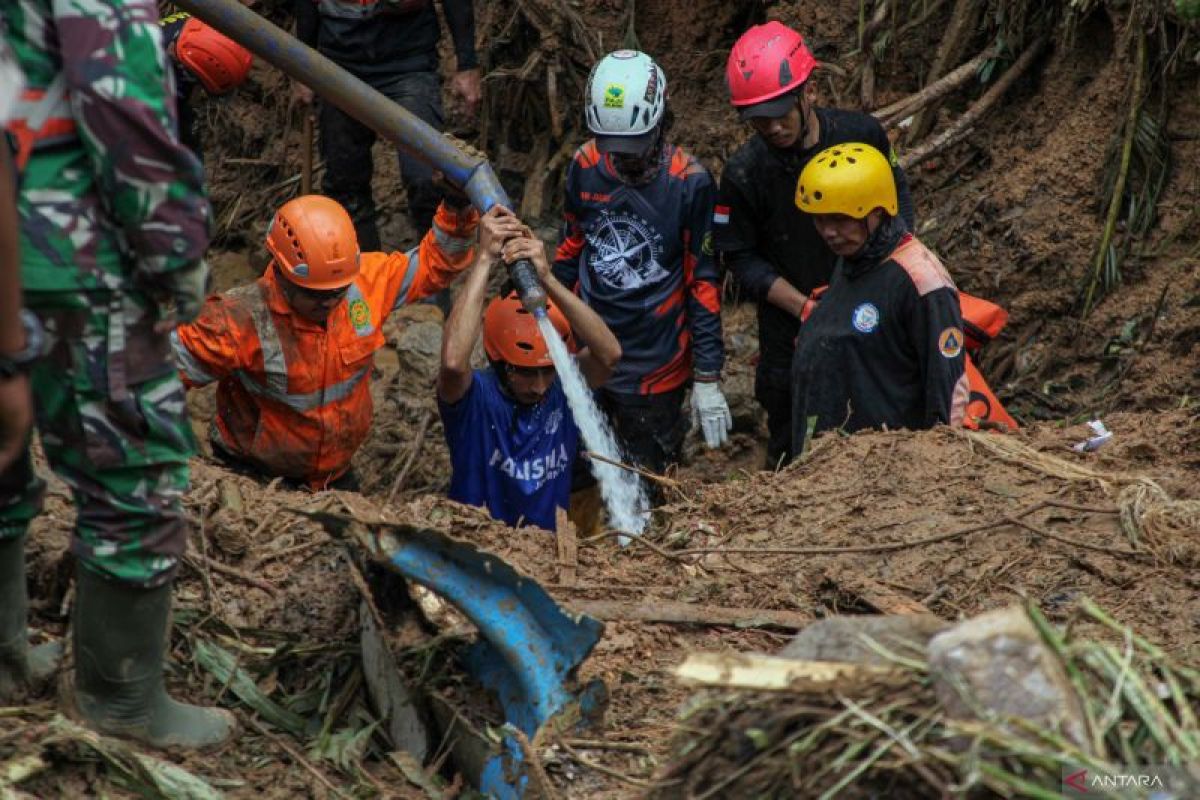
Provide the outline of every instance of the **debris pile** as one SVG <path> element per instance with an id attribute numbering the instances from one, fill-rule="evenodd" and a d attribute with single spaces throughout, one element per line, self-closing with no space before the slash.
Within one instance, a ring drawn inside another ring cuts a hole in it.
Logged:
<path id="1" fill-rule="evenodd" d="M 924 643 L 910 641 L 888 646 L 864 633 L 860 642 L 877 656 L 873 664 L 764 657 L 690 658 L 679 674 L 725 689 L 709 689 L 693 699 L 681 718 L 668 767 L 660 774 L 656 798 L 762 797 L 917 798 L 952 796 L 1058 797 L 1069 775 L 1118 776 L 1157 768 L 1162 795 L 1193 796 L 1200 787 L 1200 771 L 1187 771 L 1200 754 L 1200 673 L 1176 660 L 1086 599 L 1078 615 L 1105 628 L 1115 642 L 1095 641 L 1057 630 L 1034 605 L 1004 609 L 960 623 Z M 1086 783 L 1095 796 L 1124 797 L 1135 786 Z M 902 616 L 882 621 L 904 624 Z"/>

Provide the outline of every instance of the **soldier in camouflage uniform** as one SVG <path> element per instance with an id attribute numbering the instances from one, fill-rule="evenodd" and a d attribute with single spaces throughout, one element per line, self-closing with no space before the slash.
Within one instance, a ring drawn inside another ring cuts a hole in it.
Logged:
<path id="1" fill-rule="evenodd" d="M 194 318 L 204 298 L 209 214 L 199 163 L 177 138 L 173 94 L 154 0 L 0 0 L 6 35 L 30 86 L 14 126 L 24 167 L 19 203 L 22 276 L 26 302 L 45 326 L 46 354 L 30 368 L 38 428 L 50 465 L 72 490 L 78 514 L 71 549 L 78 560 L 73 628 L 75 673 L 71 704 L 84 721 L 102 732 L 128 736 L 156 746 L 203 747 L 229 742 L 236 728 L 229 712 L 177 703 L 164 691 L 162 663 L 169 627 L 171 586 L 189 529 L 181 505 L 194 443 L 170 349 L 168 307 L 180 321 Z M 22 544 L 30 522 L 40 509 L 44 487 L 26 456 L 0 475 L 0 608 L 22 611 L 0 615 L 0 677 L 23 682 L 44 666 L 26 644 Z"/>

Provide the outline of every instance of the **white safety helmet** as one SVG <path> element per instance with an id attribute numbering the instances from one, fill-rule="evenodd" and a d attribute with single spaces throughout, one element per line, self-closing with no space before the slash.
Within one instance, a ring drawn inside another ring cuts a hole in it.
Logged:
<path id="1" fill-rule="evenodd" d="M 588 127 L 596 137 L 597 145 L 602 152 L 613 152 L 637 155 L 644 153 L 653 141 L 666 107 L 666 80 L 664 72 L 650 56 L 639 51 L 625 49 L 608 54 L 593 67 L 588 81 L 586 114 Z"/>

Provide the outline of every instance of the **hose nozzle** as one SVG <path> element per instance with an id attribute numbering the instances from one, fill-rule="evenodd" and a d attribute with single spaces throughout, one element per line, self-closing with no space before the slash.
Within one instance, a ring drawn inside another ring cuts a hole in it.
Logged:
<path id="1" fill-rule="evenodd" d="M 537 275 L 535 268 L 529 260 L 523 258 L 508 265 L 509 276 L 525 309 L 535 315 L 546 308 L 547 302 L 546 292 Z"/>

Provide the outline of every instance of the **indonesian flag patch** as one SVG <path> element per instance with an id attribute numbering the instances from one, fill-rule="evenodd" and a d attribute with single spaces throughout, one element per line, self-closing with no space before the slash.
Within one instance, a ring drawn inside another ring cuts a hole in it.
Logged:
<path id="1" fill-rule="evenodd" d="M 728 224 L 730 219 L 730 206 L 716 205 L 714 209 L 713 222 L 721 225 Z"/>

